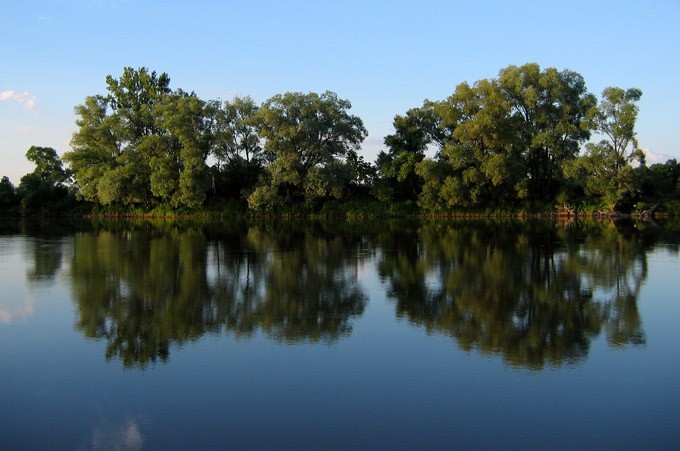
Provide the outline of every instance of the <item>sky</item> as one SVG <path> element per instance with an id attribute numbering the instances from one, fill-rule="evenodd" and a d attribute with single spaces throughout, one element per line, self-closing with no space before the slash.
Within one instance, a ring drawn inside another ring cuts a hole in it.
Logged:
<path id="1" fill-rule="evenodd" d="M 124 67 L 145 68 L 169 75 L 171 88 L 194 92 L 203 100 L 229 100 L 236 96 L 251 96 L 259 104 L 274 95 L 292 91 L 320 93 L 329 90 L 352 103 L 351 113 L 361 118 L 369 133 L 361 153 L 371 163 L 384 147 L 383 137 L 392 132 L 392 118 L 422 104 L 425 99 L 444 100 L 459 83 L 497 77 L 500 68 L 534 62 L 544 68 L 570 69 L 584 76 L 588 90 L 598 97 L 606 86 L 637 87 L 643 91 L 636 130 L 639 143 L 648 153 L 648 164 L 680 157 L 680 3 L 676 0 L 617 1 L 433 0 L 407 1 L 395 0 L 237 1 L 223 0 L 165 1 L 149 0 L 34 0 L 27 2 L 0 0 L 0 176 L 7 175 L 15 185 L 34 168 L 24 157 L 31 145 L 53 147 L 60 155 L 70 149 L 69 140 L 76 129 L 74 107 L 84 102 L 86 96 L 106 93 L 105 76 L 121 77 Z"/>

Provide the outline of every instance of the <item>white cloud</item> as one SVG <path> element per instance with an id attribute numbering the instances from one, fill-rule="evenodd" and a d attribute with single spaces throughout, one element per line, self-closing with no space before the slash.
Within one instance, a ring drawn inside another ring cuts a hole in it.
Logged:
<path id="1" fill-rule="evenodd" d="M 663 154 L 658 154 L 647 148 L 643 148 L 642 150 L 645 156 L 645 160 L 647 165 L 649 166 L 653 164 L 660 163 L 664 163 L 673 157 L 669 155 Z"/>
<path id="2" fill-rule="evenodd" d="M 29 110 L 33 109 L 36 104 L 36 97 L 32 95 L 25 91 L 23 92 L 17 92 L 13 90 L 8 90 L 0 92 L 0 101 L 13 101 L 19 104 L 25 108 Z"/>

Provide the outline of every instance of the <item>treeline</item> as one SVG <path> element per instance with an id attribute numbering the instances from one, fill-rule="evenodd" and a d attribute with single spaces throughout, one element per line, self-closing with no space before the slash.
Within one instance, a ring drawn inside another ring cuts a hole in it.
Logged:
<path id="1" fill-rule="evenodd" d="M 322 94 L 291 92 L 274 96 L 258 105 L 249 97 L 237 97 L 230 101 L 202 100 L 195 93 L 171 89 L 169 75 L 141 69 L 125 68 L 120 78 L 106 77 L 107 94 L 90 96 L 75 108 L 78 129 L 72 138 L 72 149 L 60 159 L 54 149 L 32 147 L 26 157 L 37 165 L 15 189 L 6 177 L 0 184 L 0 210 L 27 214 L 77 207 L 106 212 L 194 212 L 198 211 L 281 214 L 285 213 L 354 212 L 359 214 L 503 212 L 564 210 L 620 212 L 658 208 L 663 202 L 671 210 L 680 197 L 680 168 L 675 160 L 647 167 L 635 136 L 640 89 L 605 88 L 599 100 L 587 90 L 583 77 L 576 72 L 528 64 L 501 69 L 497 78 L 461 83 L 447 99 L 425 102 L 394 118 L 394 133 L 383 138 L 386 148 L 372 164 L 358 154 L 367 132 L 360 118 L 349 113 L 352 104 L 329 91 Z"/>

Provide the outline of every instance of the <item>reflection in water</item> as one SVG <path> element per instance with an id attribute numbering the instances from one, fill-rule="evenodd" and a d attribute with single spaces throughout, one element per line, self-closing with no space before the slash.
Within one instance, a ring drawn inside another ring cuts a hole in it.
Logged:
<path id="1" fill-rule="evenodd" d="M 139 423 L 134 419 L 128 419 L 121 421 L 114 422 L 107 419 L 101 419 L 94 429 L 92 435 L 81 449 L 102 450 L 115 450 L 136 451 L 143 449 L 144 439 Z"/>
<path id="2" fill-rule="evenodd" d="M 574 225 L 561 227 L 551 223 L 482 223 L 469 221 L 455 224 L 434 223 L 424 225 L 404 236 L 404 232 L 389 233 L 380 245 L 395 251 L 382 253 L 378 266 L 380 275 L 389 287 L 389 296 L 397 301 L 397 314 L 428 330 L 452 336 L 463 350 L 477 349 L 484 353 L 499 354 L 512 366 L 540 369 L 547 363 L 556 366 L 580 361 L 587 355 L 591 340 L 604 329 L 611 345 L 644 344 L 645 338 L 637 307 L 637 296 L 647 273 L 645 247 L 637 235 L 625 235 L 607 223 L 592 224 L 587 231 Z"/>
<path id="3" fill-rule="evenodd" d="M 0 323 L 8 324 L 12 324 L 19 321 L 22 321 L 33 315 L 35 311 L 34 302 L 32 298 L 28 297 L 15 304 L 11 302 L 15 300 L 12 298 L 4 298 L 0 299 Z"/>
<path id="4" fill-rule="evenodd" d="M 645 345 L 645 334 L 637 306 L 638 295 L 647 275 L 646 251 L 656 243 L 657 230 L 601 223 L 563 225 L 539 222 L 463 222 L 358 224 L 284 223 L 233 224 L 109 223 L 75 235 L 70 273 L 74 300 L 78 309 L 77 328 L 88 337 L 107 341 L 106 358 L 119 358 L 127 368 L 169 359 L 170 346 L 197 339 L 207 333 L 227 333 L 244 339 L 259 333 L 283 343 L 334 342 L 352 332 L 352 320 L 363 313 L 368 300 L 358 281 L 362 266 L 374 264 L 399 317 L 408 319 L 414 326 L 451 336 L 462 350 L 501 356 L 508 365 L 537 369 L 581 362 L 588 354 L 592 340 L 605 333 L 610 346 Z"/>
<path id="5" fill-rule="evenodd" d="M 74 298 L 79 312 L 77 326 L 87 337 L 107 340 L 106 358 L 118 357 L 127 366 L 143 366 L 151 362 L 167 360 L 171 343 L 178 344 L 201 337 L 205 333 L 226 330 L 240 336 L 248 336 L 258 330 L 275 339 L 287 342 L 314 341 L 334 341 L 351 331 L 350 318 L 363 312 L 367 299 L 357 284 L 356 259 L 346 250 L 352 239 L 326 233 L 311 226 L 303 228 L 252 226 L 238 226 L 233 230 L 215 232 L 198 227 L 174 228 L 163 231 L 149 227 L 100 230 L 94 233 L 80 234 L 75 239 L 71 273 Z"/>

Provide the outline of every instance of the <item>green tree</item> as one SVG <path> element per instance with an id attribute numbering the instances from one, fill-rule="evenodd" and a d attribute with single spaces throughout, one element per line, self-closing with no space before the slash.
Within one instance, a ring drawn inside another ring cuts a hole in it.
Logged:
<path id="1" fill-rule="evenodd" d="M 425 189 L 420 201 L 422 207 L 429 208 L 442 206 L 450 208 L 476 208 L 507 203 L 522 196 L 525 190 L 523 179 L 526 173 L 523 169 L 521 152 L 516 140 L 516 128 L 511 116 L 511 105 L 504 96 L 496 80 L 480 80 L 473 86 L 463 83 L 458 85 L 453 95 L 435 105 L 435 111 L 441 118 L 441 124 L 450 131 L 438 158 L 438 163 L 425 163 L 418 169 L 425 179 Z"/>
<path id="2" fill-rule="evenodd" d="M 616 87 L 609 87 L 604 90 L 594 118 L 596 131 L 606 137 L 599 142 L 586 144 L 586 153 L 580 160 L 588 175 L 585 187 L 586 193 L 599 199 L 611 211 L 631 206 L 638 193 L 638 188 L 631 165 L 636 160 L 644 165 L 644 156 L 636 140 L 635 125 L 639 110 L 637 103 L 643 94 L 639 89 L 631 88 L 626 90 Z"/>
<path id="3" fill-rule="evenodd" d="M 214 188 L 215 192 L 227 198 L 238 198 L 248 195 L 257 182 L 263 170 L 264 161 L 262 143 L 257 128 L 257 124 L 254 118 L 259 108 L 251 97 L 237 97 L 230 101 L 226 101 L 222 106 L 217 108 L 217 128 L 213 154 L 218 162 L 213 172 Z"/>
<path id="4" fill-rule="evenodd" d="M 26 154 L 26 158 L 36 166 L 33 172 L 44 182 L 56 185 L 66 183 L 70 177 L 69 171 L 63 169 L 62 162 L 54 148 L 46 147 L 31 146 Z"/>
<path id="5" fill-rule="evenodd" d="M 376 162 L 377 178 L 374 188 L 374 194 L 380 201 L 416 201 L 422 188 L 423 180 L 416 170 L 417 165 L 424 159 L 427 148 L 434 139 L 433 135 L 437 129 L 436 124 L 437 120 L 431 103 L 426 101 L 422 107 L 409 109 L 405 116 L 397 115 L 393 121 L 394 133 L 386 136 L 383 141 L 389 150 L 379 152 Z"/>
<path id="6" fill-rule="evenodd" d="M 251 97 L 235 97 L 231 102 L 226 101 L 220 111 L 217 136 L 214 154 L 220 164 L 228 164 L 234 160 L 241 159 L 247 162 L 261 159 L 262 146 L 256 123 L 253 119 L 259 108 Z"/>
<path id="7" fill-rule="evenodd" d="M 350 102 L 339 98 L 335 93 L 328 91 L 322 94 L 291 92 L 268 99 L 260 108 L 255 116 L 260 135 L 265 140 L 264 151 L 265 157 L 269 163 L 267 167 L 268 180 L 254 191 L 248 201 L 252 208 L 259 209 L 288 202 L 304 200 L 311 202 L 318 198 L 338 196 L 335 166 L 345 164 L 348 157 L 358 150 L 367 133 L 360 118 L 349 114 Z"/>
<path id="8" fill-rule="evenodd" d="M 432 161 L 425 161 L 416 165 L 416 172 L 423 179 L 423 190 L 419 200 L 423 208 L 476 209 L 492 206 L 515 206 L 521 200 L 549 202 L 558 192 L 564 177 L 562 169 L 565 162 L 573 160 L 578 153 L 580 144 L 590 136 L 595 98 L 586 92 L 585 83 L 582 77 L 573 71 L 550 68 L 543 70 L 534 63 L 521 66 L 510 66 L 500 71 L 497 79 L 481 79 L 471 86 L 467 83 L 460 83 L 453 94 L 443 101 L 433 103 L 434 118 L 426 129 L 440 146 L 440 151 Z"/>
<path id="9" fill-rule="evenodd" d="M 125 67 L 122 75 L 118 80 L 109 74 L 106 78 L 107 89 L 109 93 L 106 97 L 106 102 L 113 112 L 121 117 L 125 125 L 123 132 L 123 138 L 130 146 L 135 146 L 142 137 L 153 134 L 161 134 L 162 130 L 155 121 L 153 109 L 155 105 L 163 99 L 165 95 L 171 93 L 169 85 L 170 79 L 166 72 L 159 75 L 154 71 L 150 71 L 144 67 L 137 69 Z"/>
<path id="10" fill-rule="evenodd" d="M 75 107 L 75 112 L 78 117 L 75 122 L 79 130 L 73 135 L 71 143 L 72 151 L 64 153 L 64 160 L 70 164 L 80 196 L 87 201 L 95 202 L 100 201 L 99 194 L 99 185 L 103 176 L 119 165 L 117 160 L 122 154 L 124 146 L 123 130 L 124 122 L 121 116 L 109 114 L 106 98 L 99 96 L 88 96 L 83 104 Z"/>
<path id="11" fill-rule="evenodd" d="M 69 188 L 64 184 L 70 180 L 70 172 L 62 168 L 62 162 L 57 153 L 53 148 L 33 146 L 26 152 L 26 158 L 36 166 L 33 172 L 23 176 L 15 193 L 20 197 L 21 213 L 25 215 L 32 214 L 52 214 L 58 212 L 69 205 Z"/>
<path id="12" fill-rule="evenodd" d="M 105 204 L 152 207 L 160 203 L 167 203 L 175 207 L 198 207 L 204 203 L 208 187 L 208 169 L 205 162 L 214 149 L 218 118 L 215 102 L 203 102 L 194 94 L 179 90 L 174 92 L 169 89 L 170 78 L 164 73 L 160 75 L 145 68 L 135 69 L 126 67 L 119 79 L 107 76 L 106 81 L 108 94 L 104 96 L 89 96 L 83 105 L 76 107 L 78 131 L 74 135 L 72 141 L 73 150 L 64 156 L 70 163 L 82 195 L 85 199 Z"/>
<path id="13" fill-rule="evenodd" d="M 121 77 L 117 79 L 109 75 L 106 79 L 108 95 L 87 97 L 84 104 L 76 107 L 78 129 L 72 139 L 73 150 L 64 156 L 70 164 L 83 198 L 105 204 L 148 205 L 153 203 L 150 180 L 151 172 L 149 165 L 157 147 L 143 141 L 150 136 L 163 136 L 166 132 L 156 118 L 154 108 L 166 96 L 170 94 L 169 77 L 164 73 L 159 76 L 146 68 L 134 69 L 126 66 Z"/>
<path id="14" fill-rule="evenodd" d="M 177 142 L 177 151 L 170 154 L 161 156 L 168 163 L 176 163 L 175 168 L 177 172 L 174 179 L 178 180 L 173 204 L 177 206 L 182 205 L 190 207 L 199 207 L 205 199 L 208 186 L 208 169 L 205 162 L 214 145 L 216 129 L 216 122 L 214 106 L 199 99 L 194 95 L 186 95 L 182 92 L 167 96 L 157 109 L 159 116 L 159 122 Z M 161 165 L 164 174 L 169 173 L 172 168 L 171 164 Z M 163 186 L 167 186 L 167 177 L 163 177 L 166 182 Z"/>
<path id="15" fill-rule="evenodd" d="M 663 163 L 654 164 L 649 167 L 641 166 L 637 169 L 637 176 L 641 182 L 641 194 L 649 198 L 659 199 L 672 198 L 680 198 L 680 165 L 675 159 L 671 159 Z"/>
<path id="16" fill-rule="evenodd" d="M 528 183 L 528 198 L 533 199 L 543 199 L 550 198 L 556 194 L 562 179 L 561 169 L 564 162 L 575 158 L 578 154 L 581 144 L 589 138 L 592 127 L 592 117 L 597 99 L 586 91 L 585 81 L 581 75 L 570 70 L 559 71 L 553 67 L 541 71 L 539 64 L 531 63 L 519 67 L 511 66 L 500 71 L 498 80 L 500 88 L 512 109 L 512 119 L 517 124 L 518 144 L 522 152 L 527 171 Z"/>

